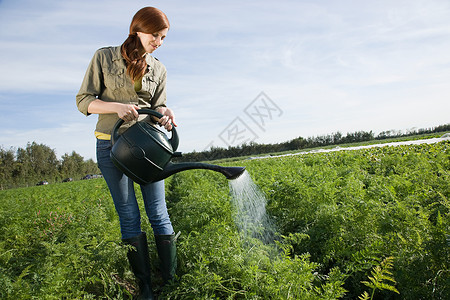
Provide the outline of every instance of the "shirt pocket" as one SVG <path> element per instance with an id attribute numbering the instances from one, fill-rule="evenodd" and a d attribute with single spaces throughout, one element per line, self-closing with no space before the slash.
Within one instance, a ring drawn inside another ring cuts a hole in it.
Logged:
<path id="1" fill-rule="evenodd" d="M 142 87 L 141 91 L 144 91 L 150 94 L 150 98 L 154 96 L 158 84 L 154 76 L 152 75 L 148 76 L 144 76 L 142 79 Z"/>
<path id="2" fill-rule="evenodd" d="M 104 69 L 103 70 L 105 87 L 112 90 L 116 90 L 124 87 L 125 83 L 125 70 L 120 68 L 106 68 Z"/>

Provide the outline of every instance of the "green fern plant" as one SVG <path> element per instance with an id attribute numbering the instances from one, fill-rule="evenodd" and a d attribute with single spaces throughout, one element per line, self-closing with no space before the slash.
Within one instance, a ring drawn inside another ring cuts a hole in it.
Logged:
<path id="1" fill-rule="evenodd" d="M 376 290 L 388 290 L 400 294 L 398 290 L 395 287 L 396 282 L 391 271 L 393 267 L 393 263 L 394 257 L 387 257 L 379 265 L 374 267 L 371 272 L 372 276 L 368 276 L 370 281 L 362 281 L 363 284 L 372 289 L 370 297 L 366 290 L 358 299 L 363 300 L 373 299 Z"/>

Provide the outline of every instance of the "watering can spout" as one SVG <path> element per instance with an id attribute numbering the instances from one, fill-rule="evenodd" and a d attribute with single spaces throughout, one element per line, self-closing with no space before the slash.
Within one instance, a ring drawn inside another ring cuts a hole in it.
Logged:
<path id="1" fill-rule="evenodd" d="M 165 167 L 154 181 L 161 180 L 170 176 L 176 173 L 187 170 L 196 169 L 205 169 L 215 171 L 223 174 L 227 179 L 231 180 L 237 178 L 244 173 L 246 167 L 226 167 L 215 165 L 197 162 L 192 162 L 176 163 L 168 162 Z"/>
<path id="2" fill-rule="evenodd" d="M 225 175 L 228 180 L 232 180 L 236 179 L 241 176 L 244 172 L 245 171 L 245 167 L 222 167 L 222 169 L 220 172 Z"/>

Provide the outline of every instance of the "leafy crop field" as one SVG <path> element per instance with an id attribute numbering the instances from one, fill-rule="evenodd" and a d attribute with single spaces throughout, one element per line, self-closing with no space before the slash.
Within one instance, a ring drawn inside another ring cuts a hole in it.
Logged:
<path id="1" fill-rule="evenodd" d="M 268 244 L 239 232 L 235 223 L 236 209 L 232 204 L 228 183 L 222 175 L 206 170 L 187 171 L 177 174 L 166 181 L 167 199 L 175 231 L 182 231 L 178 241 L 178 280 L 161 289 L 155 246 L 149 233 L 155 287 L 163 299 L 450 299 L 450 234 L 449 230 L 450 164 L 450 141 L 435 144 L 389 147 L 238 161 L 232 164 L 246 166 L 250 176 L 267 198 L 267 212 L 277 229 L 276 239 Z M 132 299 L 136 286 L 126 260 L 126 249 L 121 245 L 118 220 L 103 178 L 11 190 L 0 191 L 0 299 Z M 151 233 L 149 222 L 143 219 L 144 230 Z"/>

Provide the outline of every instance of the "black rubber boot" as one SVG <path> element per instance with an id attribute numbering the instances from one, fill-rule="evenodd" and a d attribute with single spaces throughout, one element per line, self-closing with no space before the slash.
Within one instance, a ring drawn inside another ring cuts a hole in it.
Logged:
<path id="1" fill-rule="evenodd" d="M 177 266 L 176 247 L 176 240 L 179 235 L 179 232 L 176 236 L 175 234 L 169 235 L 155 235 L 155 240 L 159 258 L 161 263 L 160 266 L 161 271 L 164 285 L 168 283 L 171 280 L 173 280 L 175 275 Z"/>
<path id="2" fill-rule="evenodd" d="M 142 232 L 141 234 L 135 237 L 123 240 L 124 244 L 132 245 L 134 249 L 130 249 L 127 254 L 128 259 L 132 270 L 138 280 L 139 284 L 139 294 L 138 299 L 147 300 L 151 300 L 155 299 L 152 291 L 151 284 L 151 270 L 150 263 L 148 246 L 147 242 L 146 233 Z"/>

